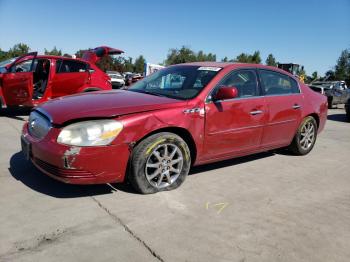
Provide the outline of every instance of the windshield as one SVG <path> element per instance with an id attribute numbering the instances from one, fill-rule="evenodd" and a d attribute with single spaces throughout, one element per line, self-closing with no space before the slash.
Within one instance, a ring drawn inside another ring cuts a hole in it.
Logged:
<path id="1" fill-rule="evenodd" d="M 0 73 L 5 73 L 7 71 L 5 67 L 10 64 L 14 62 L 18 57 L 13 57 L 15 58 L 11 58 L 0 62 Z"/>
<path id="2" fill-rule="evenodd" d="M 0 63 L 0 67 L 4 67 L 14 62 L 18 57 L 13 57 L 15 58 L 12 58 L 5 60 L 1 62 Z"/>
<path id="3" fill-rule="evenodd" d="M 217 67 L 184 66 L 178 65 L 180 66 L 174 66 L 160 70 L 143 79 L 131 86 L 128 90 L 131 91 L 163 96 L 184 100 L 193 98 L 198 95 L 203 88 L 211 81 L 221 68 Z"/>

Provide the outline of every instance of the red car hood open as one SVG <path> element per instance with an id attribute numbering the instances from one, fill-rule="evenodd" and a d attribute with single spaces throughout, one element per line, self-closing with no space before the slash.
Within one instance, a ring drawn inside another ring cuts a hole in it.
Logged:
<path id="1" fill-rule="evenodd" d="M 66 122 L 78 119 L 91 118 L 108 118 L 128 114 L 155 110 L 180 106 L 187 102 L 169 98 L 122 90 L 116 90 L 114 91 L 103 91 L 73 95 L 55 99 L 45 103 L 38 107 L 48 113 L 51 117 L 54 124 L 60 125 Z"/>

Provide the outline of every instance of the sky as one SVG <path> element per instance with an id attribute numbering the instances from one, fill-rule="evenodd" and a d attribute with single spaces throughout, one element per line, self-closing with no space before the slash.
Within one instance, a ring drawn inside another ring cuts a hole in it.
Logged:
<path id="1" fill-rule="evenodd" d="M 342 50 L 350 47 L 350 0 L 231 0 L 174 0 L 170 1 L 160 0 L 98 1 L 62 0 L 58 1 L 30 0 L 0 0 L 0 49 L 7 50 L 19 42 L 28 44 L 32 51 L 44 52 L 44 48 L 51 50 L 54 46 L 66 53 L 73 54 L 78 50 L 105 45 L 125 50 L 125 56 L 135 57 L 142 54 L 149 63 L 159 63 L 164 61 L 170 48 L 180 48 L 184 45 L 196 51 L 202 50 L 216 54 L 219 61 L 226 56 L 231 59 L 242 53 L 252 53 L 258 49 L 264 62 L 268 54 L 272 53 L 279 62 L 303 64 L 308 75 L 316 71 L 321 75 L 333 68 Z"/>

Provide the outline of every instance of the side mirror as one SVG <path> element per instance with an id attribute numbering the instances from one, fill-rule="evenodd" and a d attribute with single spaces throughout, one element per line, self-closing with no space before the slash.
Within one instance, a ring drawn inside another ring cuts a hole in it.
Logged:
<path id="1" fill-rule="evenodd" d="M 222 86 L 224 87 L 220 87 L 216 94 L 214 98 L 215 101 L 220 100 L 225 100 L 232 99 L 238 97 L 238 91 L 236 87 L 226 87 Z"/>

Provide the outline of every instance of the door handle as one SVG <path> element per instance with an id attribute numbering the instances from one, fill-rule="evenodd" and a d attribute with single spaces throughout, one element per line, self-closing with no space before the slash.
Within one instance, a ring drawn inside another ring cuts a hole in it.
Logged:
<path id="1" fill-rule="evenodd" d="M 294 106 L 293 104 L 293 109 L 300 109 L 302 107 L 300 105 L 296 104 Z"/>
<path id="2" fill-rule="evenodd" d="M 254 110 L 249 113 L 252 115 L 256 115 L 261 114 L 264 112 L 261 110 Z"/>

